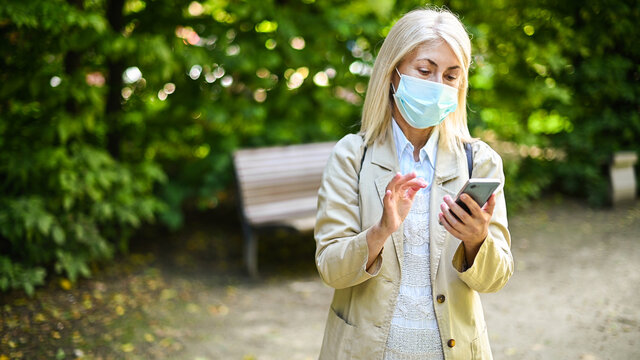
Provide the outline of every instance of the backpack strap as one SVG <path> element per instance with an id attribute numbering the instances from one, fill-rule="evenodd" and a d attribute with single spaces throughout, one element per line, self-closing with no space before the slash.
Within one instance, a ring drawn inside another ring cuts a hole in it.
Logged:
<path id="1" fill-rule="evenodd" d="M 361 160 L 360 168 L 360 172 L 361 171 L 364 161 L 367 150 L 367 148 L 369 147 L 365 146 L 363 152 Z"/>
<path id="2" fill-rule="evenodd" d="M 363 146 L 362 144 L 363 149 L 362 156 L 361 155 L 360 169 L 358 169 L 358 177 L 360 176 L 360 172 L 361 172 L 365 157 L 368 147 L 364 142 L 364 134 L 359 134 L 361 137 L 363 141 Z"/>
<path id="3" fill-rule="evenodd" d="M 473 156 L 471 143 L 465 143 L 464 145 L 467 161 L 469 178 L 472 178 L 473 162 Z"/>

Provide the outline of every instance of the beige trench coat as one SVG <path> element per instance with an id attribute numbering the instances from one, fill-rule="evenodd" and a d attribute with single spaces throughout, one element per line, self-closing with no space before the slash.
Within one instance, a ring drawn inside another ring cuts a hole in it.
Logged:
<path id="1" fill-rule="evenodd" d="M 403 254 L 403 231 L 402 226 L 387 240 L 380 255 L 368 273 L 365 269 L 368 257 L 367 232 L 381 217 L 383 209 L 382 200 L 387 185 L 400 168 L 390 127 L 384 141 L 375 143 L 366 150 L 361 169 L 361 161 L 364 147 L 361 135 L 347 135 L 336 144 L 325 169 L 318 199 L 317 221 L 315 230 L 316 248 L 316 264 L 322 280 L 335 290 L 328 317 L 320 356 L 320 360 L 361 359 L 382 359 L 399 289 Z M 435 312 L 446 360 L 492 359 L 486 325 L 478 292 L 496 292 L 504 286 L 513 273 L 514 265 L 511 251 L 504 194 L 501 186 L 496 193 L 496 205 L 489 228 L 489 235 L 482 245 L 472 266 L 466 270 L 462 243 L 438 224 L 439 206 L 445 195 L 455 196 L 468 178 L 466 158 L 463 149 L 457 156 L 439 142 L 435 173 L 430 200 L 430 270 Z M 501 157 L 485 143 L 477 141 L 472 144 L 473 156 L 473 176 L 481 178 L 498 178 L 504 183 Z"/>

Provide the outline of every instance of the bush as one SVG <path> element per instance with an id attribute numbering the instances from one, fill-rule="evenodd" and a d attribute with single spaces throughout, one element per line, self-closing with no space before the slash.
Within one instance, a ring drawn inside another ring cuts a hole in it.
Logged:
<path id="1" fill-rule="evenodd" d="M 232 176 L 231 152 L 238 148 L 334 140 L 357 129 L 369 72 L 380 44 L 394 20 L 407 11 L 425 4 L 421 1 L 365 0 L 289 1 L 113 1 L 8 0 L 0 8 L 0 260 L 0 289 L 22 288 L 29 292 L 52 271 L 73 280 L 90 275 L 91 263 L 111 258 L 116 251 L 126 251 L 128 238 L 141 223 L 158 217 L 170 230 L 182 227 L 185 202 L 202 209 L 213 207 L 229 192 Z M 639 2 L 629 0 L 572 2 L 524 1 L 489 0 L 481 2 L 435 1 L 459 14 L 471 34 L 474 55 L 469 82 L 469 124 L 473 133 L 488 141 L 504 157 L 507 201 L 512 210 L 543 194 L 550 187 L 571 195 L 587 197 L 592 204 L 606 204 L 607 188 L 606 166 L 613 151 L 640 150 L 636 139 L 640 138 L 640 69 Z"/>

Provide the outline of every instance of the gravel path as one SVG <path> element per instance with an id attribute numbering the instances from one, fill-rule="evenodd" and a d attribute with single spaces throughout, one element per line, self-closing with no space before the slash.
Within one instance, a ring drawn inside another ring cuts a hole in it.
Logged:
<path id="1" fill-rule="evenodd" d="M 640 257 L 640 204 L 625 209 L 609 210 L 592 210 L 573 202 L 546 202 L 535 203 L 530 209 L 512 218 L 511 225 L 516 272 L 506 287 L 498 293 L 482 295 L 495 359 L 640 359 L 640 272 L 635 270 Z M 278 275 L 261 282 L 247 284 L 240 281 L 234 285 L 200 285 L 196 303 L 209 310 L 206 315 L 174 314 L 174 324 L 181 336 L 184 352 L 180 359 L 208 359 L 316 359 L 318 354 L 332 290 L 323 284 L 315 274 L 307 272 L 285 279 Z"/>

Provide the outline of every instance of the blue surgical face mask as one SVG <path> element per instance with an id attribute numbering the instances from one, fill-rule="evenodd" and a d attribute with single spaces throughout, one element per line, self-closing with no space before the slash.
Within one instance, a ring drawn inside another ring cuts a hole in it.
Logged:
<path id="1" fill-rule="evenodd" d="M 398 89 L 394 89 L 394 98 L 398 108 L 402 116 L 412 127 L 420 129 L 431 127 L 439 124 L 452 112 L 457 108 L 457 99 L 458 91 L 456 88 L 436 82 L 429 81 L 406 75 L 400 74 L 396 67 L 396 70 L 400 77 Z"/>

